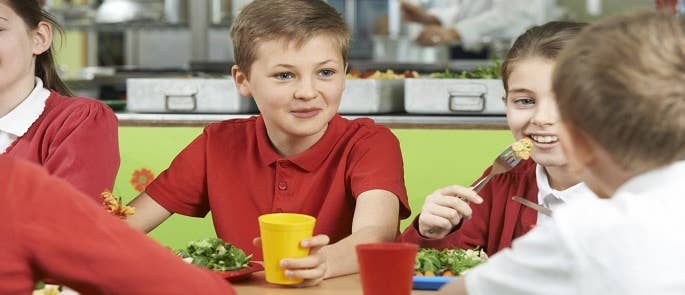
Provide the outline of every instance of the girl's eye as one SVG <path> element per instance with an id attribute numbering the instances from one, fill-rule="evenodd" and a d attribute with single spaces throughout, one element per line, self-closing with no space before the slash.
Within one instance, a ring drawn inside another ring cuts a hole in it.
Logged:
<path id="1" fill-rule="evenodd" d="M 322 70 L 318 73 L 323 77 L 329 77 L 335 74 L 335 71 L 330 69 L 325 69 L 323 70 Z"/>
<path id="2" fill-rule="evenodd" d="M 280 80 L 286 80 L 294 78 L 294 74 L 289 72 L 285 72 L 281 73 L 277 73 L 274 77 Z"/>
<path id="3" fill-rule="evenodd" d="M 514 100 L 514 103 L 519 105 L 528 106 L 526 105 L 531 105 L 535 104 L 535 100 L 531 98 L 518 98 Z"/>

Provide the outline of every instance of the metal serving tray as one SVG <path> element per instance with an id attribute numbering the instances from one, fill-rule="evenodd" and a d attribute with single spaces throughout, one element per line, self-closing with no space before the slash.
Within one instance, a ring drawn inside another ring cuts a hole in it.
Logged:
<path id="1" fill-rule="evenodd" d="M 403 111 L 404 105 L 404 79 L 347 79 L 341 102 L 339 109 L 339 113 L 344 114 L 373 114 L 398 112 Z"/>
<path id="2" fill-rule="evenodd" d="M 502 98 L 506 95 L 501 80 L 497 79 L 451 79 L 419 78 L 417 79 L 406 79 L 405 84 L 405 108 L 408 113 L 425 114 L 484 114 L 501 115 L 505 114 L 505 104 Z"/>
<path id="3" fill-rule="evenodd" d="M 242 97 L 238 92 L 232 80 L 227 78 L 141 78 L 127 79 L 127 110 L 132 112 L 149 113 L 257 113 L 257 108 L 253 99 Z"/>

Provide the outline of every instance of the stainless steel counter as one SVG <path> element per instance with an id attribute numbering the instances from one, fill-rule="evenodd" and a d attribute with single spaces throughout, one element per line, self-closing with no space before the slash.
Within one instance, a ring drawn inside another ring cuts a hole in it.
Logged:
<path id="1" fill-rule="evenodd" d="M 495 130 L 505 130 L 508 129 L 505 116 L 426 116 L 402 114 L 391 114 L 389 115 L 381 115 L 359 116 L 344 115 L 344 117 L 351 119 L 362 117 L 367 117 L 391 128 L 406 129 L 472 129 Z M 188 127 L 201 127 L 211 123 L 229 119 L 242 118 L 246 118 L 257 114 L 152 114 L 130 113 L 116 113 L 119 120 L 120 126 L 151 126 Z"/>

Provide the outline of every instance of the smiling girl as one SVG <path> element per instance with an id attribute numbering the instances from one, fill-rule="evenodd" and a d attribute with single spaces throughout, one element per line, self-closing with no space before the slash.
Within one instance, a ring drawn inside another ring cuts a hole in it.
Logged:
<path id="1" fill-rule="evenodd" d="M 71 93 L 57 75 L 52 52 L 53 27 L 60 28 L 47 13 L 41 9 L 37 0 L 0 0 L 0 136 L 0 154 L 21 158 L 42 165 L 53 175 L 63 178 L 94 199 L 105 189 L 111 189 L 119 166 L 117 131 L 118 122 L 112 111 L 105 105 L 92 99 L 69 97 Z"/>
<path id="2" fill-rule="evenodd" d="M 469 188 L 455 185 L 442 188 L 427 196 L 420 215 L 415 221 L 401 236 L 402 240 L 417 243 L 426 248 L 469 248 L 482 247 L 489 256 L 511 245 L 512 240 L 526 233 L 547 216 L 541 214 L 512 200 L 512 196 L 519 196 L 553 210 L 571 200 L 594 197 L 591 191 L 571 173 L 557 136 L 560 127 L 559 114 L 555 103 L 551 80 L 556 58 L 563 47 L 576 36 L 585 24 L 566 22 L 551 22 L 544 25 L 532 28 L 518 38 L 508 53 L 503 64 L 502 77 L 506 93 L 505 101 L 508 125 L 516 139 L 531 138 L 533 143 L 532 159 L 523 161 L 509 172 L 497 175 L 477 193 Z M 484 172 L 483 177 L 489 174 L 491 167 Z"/>

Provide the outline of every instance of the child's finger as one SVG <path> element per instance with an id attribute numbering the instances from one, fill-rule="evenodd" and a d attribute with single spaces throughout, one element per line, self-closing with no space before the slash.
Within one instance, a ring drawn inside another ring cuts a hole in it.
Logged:
<path id="1" fill-rule="evenodd" d="M 290 258 L 282 259 L 279 264 L 281 268 L 288 270 L 309 269 L 318 267 L 324 263 L 317 255 L 311 255 L 303 258 Z"/>
<path id="2" fill-rule="evenodd" d="M 323 278 L 325 274 L 325 270 L 321 267 L 316 267 L 318 268 L 307 269 L 289 270 L 285 270 L 284 274 L 285 274 L 286 277 L 293 278 L 297 278 L 307 280 L 314 280 L 318 279 Z"/>
<path id="3" fill-rule="evenodd" d="M 483 199 L 474 191 L 470 188 L 463 187 L 458 185 L 453 185 L 437 190 L 442 195 L 448 196 L 459 197 L 471 202 L 478 204 L 482 203 Z"/>
<path id="4" fill-rule="evenodd" d="M 434 204 L 426 209 L 427 213 L 443 218 L 449 221 L 452 226 L 458 224 L 461 219 L 460 212 L 452 208 L 444 206 Z"/>
<path id="5" fill-rule="evenodd" d="M 438 229 L 447 231 L 451 230 L 452 226 L 449 220 L 435 215 L 429 214 L 421 214 L 419 222 L 422 230 L 421 234 L 426 235 L 423 233 L 429 229 L 439 228 Z"/>
<path id="6" fill-rule="evenodd" d="M 330 240 L 330 238 L 326 235 L 321 234 L 310 238 L 307 238 L 301 241 L 300 246 L 304 248 L 312 248 L 321 247 L 329 244 Z"/>
<path id="7" fill-rule="evenodd" d="M 462 217 L 468 217 L 472 215 L 472 210 L 469 204 L 458 198 L 444 196 L 433 199 L 433 205 L 437 207 L 441 207 L 455 211 L 457 211 L 453 213 L 458 213 Z M 439 215 L 449 219 L 451 215 Z"/>
<path id="8" fill-rule="evenodd" d="M 259 237 L 253 239 L 253 245 L 258 248 L 261 248 L 261 238 Z"/>

